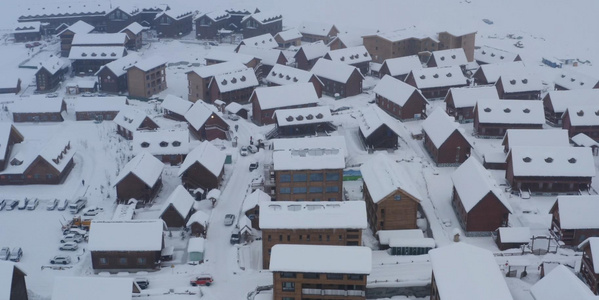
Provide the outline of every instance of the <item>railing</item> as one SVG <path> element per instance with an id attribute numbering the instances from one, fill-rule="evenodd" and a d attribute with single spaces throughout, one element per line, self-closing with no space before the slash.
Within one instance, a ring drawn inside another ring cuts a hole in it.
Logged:
<path id="1" fill-rule="evenodd" d="M 365 291 L 359 290 L 347 290 L 325 289 L 315 289 L 306 288 L 302 289 L 302 294 L 307 295 L 323 295 L 344 296 L 360 296 L 364 297 L 365 295 Z"/>

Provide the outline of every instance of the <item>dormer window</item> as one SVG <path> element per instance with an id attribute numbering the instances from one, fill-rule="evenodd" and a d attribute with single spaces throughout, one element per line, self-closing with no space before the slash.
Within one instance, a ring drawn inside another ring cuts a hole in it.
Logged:
<path id="1" fill-rule="evenodd" d="M 488 107 L 484 109 L 484 112 L 491 112 L 491 108 L 488 108 Z"/>
<path id="2" fill-rule="evenodd" d="M 162 147 L 167 147 L 169 143 L 165 141 L 163 141 L 159 143 L 159 146 Z"/>
<path id="3" fill-rule="evenodd" d="M 222 85 L 226 85 L 227 84 L 227 80 L 223 80 L 221 83 Z"/>
<path id="4" fill-rule="evenodd" d="M 139 145 L 143 148 L 147 148 L 151 145 L 147 142 L 143 142 Z"/>
<path id="5" fill-rule="evenodd" d="M 181 146 L 181 142 L 177 141 L 173 141 L 172 144 L 173 147 L 177 147 Z"/>
<path id="6" fill-rule="evenodd" d="M 550 163 L 554 162 L 553 161 L 553 159 L 554 158 L 549 157 L 545 158 L 545 162 Z"/>
<path id="7" fill-rule="evenodd" d="M 434 74 L 433 77 L 434 78 L 439 78 L 439 75 L 438 74 Z"/>
<path id="8" fill-rule="evenodd" d="M 529 112 L 530 114 L 530 109 L 527 108 L 523 110 L 523 112 L 528 114 Z"/>
<path id="9" fill-rule="evenodd" d="M 585 111 L 581 110 L 577 112 L 577 115 L 580 116 L 584 116 L 584 112 Z"/>
<path id="10" fill-rule="evenodd" d="M 247 77 L 243 76 L 239 79 L 243 82 L 245 82 L 246 78 Z"/>
<path id="11" fill-rule="evenodd" d="M 506 113 L 510 113 L 511 111 L 511 109 L 509 108 L 505 108 L 504 111 Z"/>
<path id="12" fill-rule="evenodd" d="M 567 161 L 572 164 L 576 163 L 577 160 L 575 158 L 571 158 Z"/>
<path id="13" fill-rule="evenodd" d="M 523 160 L 524 162 L 528 163 L 532 161 L 533 160 L 529 157 L 524 157 Z"/>
<path id="14" fill-rule="evenodd" d="M 516 84 L 516 80 L 510 80 L 510 84 L 515 85 Z"/>
<path id="15" fill-rule="evenodd" d="M 523 79 L 522 82 L 523 84 L 527 84 L 528 82 L 528 80 L 527 79 Z"/>

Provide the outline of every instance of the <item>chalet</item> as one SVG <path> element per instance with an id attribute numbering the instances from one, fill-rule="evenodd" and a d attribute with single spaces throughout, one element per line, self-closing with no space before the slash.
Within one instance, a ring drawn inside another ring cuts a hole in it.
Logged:
<path id="1" fill-rule="evenodd" d="M 84 93 L 93 93 L 97 92 L 98 83 L 96 78 L 91 78 L 79 77 L 68 82 L 65 86 L 66 94 L 69 95 L 76 95 Z"/>
<path id="2" fill-rule="evenodd" d="M 514 62 L 509 62 L 498 64 L 489 64 L 481 65 L 474 73 L 472 77 L 476 85 L 482 85 L 495 84 L 498 80 L 501 75 L 505 73 L 512 73 L 516 74 L 521 73 L 527 73 L 527 69 L 522 61 L 516 61 Z"/>
<path id="3" fill-rule="evenodd" d="M 222 179 L 224 174 L 224 170 L 225 154 L 208 142 L 204 141 L 190 152 L 181 166 L 178 174 L 182 179 L 183 184 L 186 188 L 191 189 L 201 188 L 207 191 L 207 190 L 219 188 Z"/>
<path id="4" fill-rule="evenodd" d="M 417 55 L 412 55 L 408 56 L 388 59 L 383 62 L 381 67 L 379 71 L 379 77 L 383 78 L 385 74 L 393 77 L 399 80 L 404 81 L 408 74 L 413 70 L 422 68 L 422 63 Z"/>
<path id="5" fill-rule="evenodd" d="M 278 64 L 282 65 L 286 65 L 288 61 L 281 50 L 274 49 L 253 47 L 243 45 L 238 47 L 238 53 L 250 55 L 256 57 L 260 59 L 261 63 L 257 71 L 260 78 L 261 77 L 266 76 L 271 70 L 274 66 Z"/>
<path id="6" fill-rule="evenodd" d="M 339 149 L 342 153 L 346 160 L 347 158 L 348 152 L 344 136 L 332 135 L 334 136 L 317 136 L 301 138 L 278 138 L 272 140 L 272 151 L 287 150 L 299 150 L 308 148 L 319 149 Z M 309 145 L 309 147 L 305 146 Z"/>
<path id="7" fill-rule="evenodd" d="M 592 179 L 596 173 L 593 162 L 593 156 L 589 148 L 573 147 L 565 147 L 561 146 L 555 147 L 528 147 L 523 146 L 519 147 L 512 147 L 507 157 L 507 162 L 506 181 L 514 191 L 528 191 L 538 193 L 578 193 L 589 189 Z"/>
<path id="8" fill-rule="evenodd" d="M 403 121 L 421 118 L 420 117 L 426 112 L 426 107 L 428 103 L 420 91 L 412 86 L 405 83 L 390 76 L 384 76 L 374 89 L 376 103 L 379 107 L 392 116 Z"/>
<path id="9" fill-rule="evenodd" d="M 211 40 L 217 39 L 221 37 L 221 32 L 231 29 L 230 24 L 230 20 L 231 16 L 228 12 L 224 11 L 213 11 L 208 13 L 202 14 L 198 16 L 194 19 L 196 31 L 196 39 Z"/>
<path id="10" fill-rule="evenodd" d="M 429 251 L 430 259 L 433 268 L 431 287 L 430 300 L 475 299 L 513 300 L 512 296 L 496 260 L 490 251 L 462 242 L 456 243 Z M 473 288 L 459 289 L 454 288 L 465 282 L 478 282 Z"/>
<path id="11" fill-rule="evenodd" d="M 546 118 L 548 124 L 554 126 L 561 126 L 563 114 L 569 106 L 575 106 L 594 105 L 599 103 L 599 90 L 593 89 L 588 90 L 571 90 L 551 91 L 542 99 Z"/>
<path id="12" fill-rule="evenodd" d="M 222 139 L 224 140 L 229 139 L 229 125 L 222 119 L 222 115 L 215 107 L 199 100 L 194 103 L 194 104 L 184 115 L 185 119 L 189 125 L 188 127 L 190 131 L 197 139 L 210 141 L 216 139 Z"/>
<path id="13" fill-rule="evenodd" d="M 417 217 L 420 204 L 422 198 L 414 185 L 410 176 L 401 165 L 387 157 L 380 154 L 377 154 L 362 165 L 360 168 L 364 182 L 364 193 L 367 210 L 369 228 L 375 233 L 380 230 L 417 229 Z"/>
<path id="14" fill-rule="evenodd" d="M 573 105 L 568 107 L 562 118 L 562 128 L 568 131 L 569 138 L 578 134 L 583 133 L 590 137 L 596 141 L 599 141 L 599 102 L 592 105 L 577 106 Z"/>
<path id="15" fill-rule="evenodd" d="M 101 27 L 102 23 L 105 23 L 105 15 L 109 5 L 82 3 L 72 3 L 63 5 L 59 4 L 47 5 L 41 3 L 27 8 L 26 13 L 18 17 L 18 22 L 27 22 L 38 21 L 42 23 L 47 23 L 48 33 L 54 33 L 59 32 L 68 26 L 67 24 L 72 24 L 80 20 L 87 22 L 95 26 Z"/>
<path id="16" fill-rule="evenodd" d="M 554 147 L 561 146 L 568 147 L 570 144 L 567 130 L 555 129 L 507 129 L 502 142 L 504 148 L 503 152 L 507 154 L 512 147 L 523 146 L 531 146 Z"/>
<path id="17" fill-rule="evenodd" d="M 234 62 L 243 64 L 245 67 L 257 70 L 260 63 L 260 59 L 251 55 L 244 54 L 233 52 L 225 52 L 221 50 L 215 50 L 208 53 L 204 58 L 207 66 L 229 62 Z"/>
<path id="18" fill-rule="evenodd" d="M 152 270 L 159 269 L 160 265 L 160 256 L 161 252 L 164 247 L 164 222 L 160 220 L 109 221 L 102 221 L 94 220 L 90 227 L 88 249 L 91 253 L 92 267 L 95 272 L 119 272 L 124 270 L 133 272 L 145 270 Z"/>
<path id="19" fill-rule="evenodd" d="M 328 133 L 336 130 L 336 126 L 332 124 L 332 115 L 329 107 L 325 106 L 314 106 L 316 107 L 311 107 L 284 109 L 278 109 L 272 114 L 276 122 L 276 137 L 283 136 L 288 137 L 297 136 L 309 136 L 316 135 L 319 133 Z M 268 134 L 266 138 L 272 138 Z"/>
<path id="20" fill-rule="evenodd" d="M 406 83 L 411 85 L 420 90 L 424 97 L 429 100 L 438 99 L 443 99 L 451 88 L 462 87 L 466 86 L 468 83 L 459 66 L 451 66 L 449 67 L 445 67 L 427 68 L 412 70 L 408 75 L 405 80 Z"/>
<path id="21" fill-rule="evenodd" d="M 255 36 L 246 38 L 241 41 L 235 49 L 235 52 L 238 52 L 239 47 L 243 46 L 243 45 L 251 47 L 274 49 L 278 47 L 278 43 L 275 40 L 272 34 L 268 33 L 267 33 Z"/>
<path id="22" fill-rule="evenodd" d="M 438 50 L 450 49 L 463 48 L 466 55 L 468 61 L 471 62 L 474 60 L 474 53 L 475 45 L 476 31 L 466 30 L 455 30 L 451 29 L 453 30 L 438 32 L 437 37 L 439 41 Z M 424 46 L 426 47 L 426 43 Z"/>
<path id="23" fill-rule="evenodd" d="M 294 56 L 297 68 L 303 70 L 311 70 L 318 60 L 326 55 L 329 49 L 322 40 L 308 44 L 304 43 L 297 52 Z"/>
<path id="24" fill-rule="evenodd" d="M 128 40 L 125 45 L 128 50 L 133 50 L 135 51 L 140 49 L 143 41 L 142 32 L 148 28 L 143 26 L 136 22 L 133 22 L 118 32 L 127 34 Z"/>
<path id="25" fill-rule="evenodd" d="M 81 47 L 97 47 L 104 46 L 108 47 L 113 46 L 115 47 L 120 46 L 125 46 L 129 39 L 126 33 L 105 33 L 101 34 L 95 33 L 77 33 L 73 38 L 71 44 L 72 47 L 78 46 Z"/>
<path id="26" fill-rule="evenodd" d="M 141 111 L 130 108 L 128 109 L 124 109 L 119 112 L 113 120 L 116 125 L 117 129 L 117 133 L 123 137 L 128 140 L 132 140 L 134 133 L 140 130 L 155 130 L 159 128 L 159 127 L 151 118 Z"/>
<path id="27" fill-rule="evenodd" d="M 596 300 L 597 298 L 591 289 L 598 289 L 595 287 L 591 287 L 592 279 L 585 274 L 584 257 L 583 255 L 583 263 L 581 273 L 583 281 L 575 274 L 575 272 L 564 265 L 558 265 L 549 273 L 531 287 L 530 292 L 533 300 L 550 300 L 573 299 L 581 299 Z M 595 265 L 587 265 L 587 268 Z M 587 285 L 584 284 L 586 281 Z"/>
<path id="28" fill-rule="evenodd" d="M 528 75 L 518 74 L 510 74 L 504 73 L 499 78 L 495 84 L 500 99 L 508 99 L 531 100 L 540 100 L 541 91 L 543 90 L 543 85 L 540 79 L 532 78 Z"/>
<path id="29" fill-rule="evenodd" d="M 117 203 L 125 202 L 133 198 L 145 204 L 150 204 L 162 187 L 162 172 L 164 168 L 164 164 L 159 160 L 147 152 L 141 152 L 125 165 L 120 171 L 116 179 L 114 180 L 117 194 Z"/>
<path id="30" fill-rule="evenodd" d="M 520 249 L 524 246 L 530 244 L 533 236 L 529 227 L 499 227 L 496 232 L 495 241 L 500 251 L 504 251 L 510 249 Z"/>
<path id="31" fill-rule="evenodd" d="M 483 46 L 474 50 L 474 58 L 476 62 L 480 65 L 489 64 L 498 64 L 510 62 L 520 61 L 522 60 L 519 54 L 510 52 L 500 49 L 488 46 Z"/>
<path id="32" fill-rule="evenodd" d="M 72 66 L 74 74 L 87 74 L 89 75 L 94 74 L 103 66 L 127 55 L 127 51 L 124 46 L 73 46 L 70 50 L 68 58 L 72 61 Z"/>
<path id="33" fill-rule="evenodd" d="M 427 63 L 427 67 L 445 67 L 458 66 L 463 70 L 468 63 L 468 59 L 467 59 L 463 48 L 457 48 L 451 49 L 433 51 L 432 54 Z"/>
<path id="34" fill-rule="evenodd" d="M 334 24 L 331 24 L 319 22 L 302 22 L 298 28 L 299 31 L 302 35 L 302 41 L 305 42 L 311 43 L 319 41 L 322 41 L 327 44 L 330 42 L 333 37 L 337 36 L 340 32 Z"/>
<path id="35" fill-rule="evenodd" d="M 268 74 L 266 74 L 265 80 L 269 86 L 278 86 L 309 82 L 313 84 L 315 90 L 318 98 L 322 98 L 323 83 L 315 75 L 310 72 L 295 68 L 287 66 L 281 65 L 275 65 Z"/>
<path id="36" fill-rule="evenodd" d="M 362 74 L 368 74 L 369 70 L 369 64 L 372 59 L 364 46 L 357 46 L 355 47 L 347 48 L 329 51 L 323 58 L 336 62 L 342 63 L 358 68 Z"/>
<path id="37" fill-rule="evenodd" d="M 0 171 L 5 170 L 9 161 L 10 156 L 14 145 L 20 143 L 24 141 L 24 137 L 16 128 L 13 124 L 7 123 L 1 123 L 0 128 L 0 153 L 1 157 L 0 162 Z"/>
<path id="38" fill-rule="evenodd" d="M 42 35 L 41 28 L 41 22 L 37 21 L 32 22 L 27 22 L 21 23 L 13 30 L 13 34 L 15 42 L 22 42 L 37 41 L 41 40 Z"/>
<path id="39" fill-rule="evenodd" d="M 161 106 L 164 112 L 164 117 L 178 121 L 186 122 L 186 121 L 184 116 L 194 103 L 190 101 L 185 100 L 179 97 L 170 94 L 166 96 L 161 104 Z"/>
<path id="40" fill-rule="evenodd" d="M 599 79 L 582 73 L 576 72 L 571 70 L 561 69 L 559 74 L 554 81 L 555 85 L 555 90 L 566 90 L 589 89 L 599 89 Z"/>
<path id="41" fill-rule="evenodd" d="M 208 88 L 210 82 L 215 75 L 240 71 L 248 68 L 243 63 L 235 62 L 225 62 L 192 69 L 193 70 L 187 72 L 188 88 L 188 100 L 192 102 L 202 99 L 210 102 L 210 91 Z"/>
<path id="42" fill-rule="evenodd" d="M 345 153 L 337 148 L 312 148 L 309 143 L 299 150 L 294 149 L 273 151 L 273 166 L 276 190 L 274 198 L 278 201 L 343 201 L 343 170 L 345 167 Z"/>
<path id="43" fill-rule="evenodd" d="M 187 222 L 186 227 L 189 228 L 192 236 L 201 237 L 205 237 L 210 217 L 209 215 L 202 211 L 195 211 L 191 216 Z"/>
<path id="44" fill-rule="evenodd" d="M 251 220 L 251 226 L 256 229 L 260 229 L 259 222 L 260 218 L 259 207 L 260 202 L 271 202 L 271 197 L 263 191 L 259 189 L 257 189 L 249 195 L 245 197 L 242 206 L 242 213 Z"/>
<path id="45" fill-rule="evenodd" d="M 120 277 L 80 276 L 65 277 L 57 276 L 54 280 L 52 295 L 51 300 L 58 300 L 81 299 L 87 299 L 91 300 L 100 297 L 106 297 L 115 300 L 132 300 L 135 293 L 139 297 L 140 290 L 139 286 L 135 283 L 133 278 Z"/>
<path id="46" fill-rule="evenodd" d="M 268 34 L 273 35 L 282 30 L 283 17 L 281 14 L 272 12 L 258 12 L 244 17 L 241 21 L 241 32 L 243 33 L 243 37 L 247 39 L 248 38 L 259 36 L 264 34 Z"/>
<path id="47" fill-rule="evenodd" d="M 470 157 L 471 149 L 471 145 L 453 118 L 447 115 L 441 108 L 436 108 L 427 118 L 422 124 L 424 139 L 424 147 L 435 163 L 439 166 L 453 166 L 461 164 Z"/>
<path id="48" fill-rule="evenodd" d="M 474 110 L 474 129 L 473 133 L 478 136 L 494 137 L 499 138 L 504 136 L 507 129 L 542 129 L 545 122 L 542 110 L 542 102 L 535 100 L 484 100 L 478 100 Z"/>
<path id="49" fill-rule="evenodd" d="M 241 22 L 243 18 L 247 16 L 252 14 L 252 12 L 246 9 L 238 8 L 232 8 L 230 9 L 226 9 L 225 12 L 227 12 L 230 16 L 230 27 L 237 30 L 241 29 Z M 254 11 L 256 13 L 260 11 L 257 7 Z"/>
<path id="50" fill-rule="evenodd" d="M 451 177 L 453 184 L 453 189 L 451 203 L 461 225 L 466 234 L 478 235 L 485 234 L 489 235 L 498 228 L 507 226 L 509 214 L 513 211 L 511 207 L 492 175 L 473 157 L 471 157 L 455 170 Z"/>
<path id="51" fill-rule="evenodd" d="M 296 83 L 296 84 L 259 88 L 255 89 L 250 98 L 253 113 L 252 116 L 254 122 L 259 125 L 273 124 L 275 121 L 273 114 L 276 109 L 291 108 L 313 107 L 320 103 L 312 83 Z"/>
<path id="52" fill-rule="evenodd" d="M 474 117 L 473 112 L 477 101 L 481 99 L 499 99 L 496 88 L 493 86 L 478 86 L 476 87 L 451 88 L 445 97 L 446 111 L 448 115 L 452 116 L 460 123 L 473 122 Z"/>
<path id="53" fill-rule="evenodd" d="M 360 71 L 356 68 L 345 64 L 324 59 L 319 59 L 314 66 L 311 71 L 315 75 L 322 81 L 324 86 L 323 93 L 330 96 L 343 98 L 353 96 L 362 93 L 362 84 L 364 77 Z"/>
<path id="54" fill-rule="evenodd" d="M 26 275 L 14 262 L 0 261 L 0 273 L 3 279 L 0 283 L 0 299 L 13 300 L 28 300 L 27 287 L 25 277 Z"/>
<path id="55" fill-rule="evenodd" d="M 93 31 L 95 28 L 94 26 L 80 20 L 78 20 L 73 24 L 68 27 L 57 34 L 61 41 L 61 57 L 69 57 L 69 55 L 72 44 L 73 39 L 76 34 L 87 34 Z"/>
<path id="56" fill-rule="evenodd" d="M 578 147 L 587 147 L 591 148 L 594 157 L 595 156 L 599 156 L 599 143 L 585 134 L 583 132 L 572 137 L 571 140 L 574 145 Z"/>
<path id="57" fill-rule="evenodd" d="M 77 121 L 93 120 L 95 121 L 110 120 L 114 120 L 118 113 L 122 110 L 126 108 L 129 103 L 127 98 L 123 96 L 115 96 L 111 97 L 83 97 L 77 98 L 75 105 L 75 115 Z"/>
<path id="58" fill-rule="evenodd" d="M 437 246 L 433 238 L 425 238 L 422 229 L 407 229 L 405 230 L 381 230 L 377 231 L 376 235 L 379 241 L 380 248 L 383 250 L 387 250 L 390 255 L 397 255 L 401 256 L 406 255 L 419 255 L 428 254 L 426 253 Z"/>
<path id="59" fill-rule="evenodd" d="M 167 163 L 171 165 L 180 165 L 190 151 L 190 143 L 189 132 L 187 128 L 183 129 L 158 130 L 154 131 L 142 131 L 136 132 L 133 138 L 133 154 L 136 155 L 142 152 L 147 151 L 165 164 Z"/>
<path id="60" fill-rule="evenodd" d="M 333 37 L 327 45 L 331 50 L 335 50 L 349 48 L 363 45 L 363 41 L 362 36 L 366 34 L 372 33 L 372 30 L 359 30 L 355 31 L 347 32 L 340 33 Z"/>
<path id="61" fill-rule="evenodd" d="M 193 12 L 190 10 L 179 10 L 169 9 L 157 14 L 153 22 L 153 25 L 158 33 L 159 37 L 175 38 L 179 38 L 186 35 L 192 31 L 193 23 Z"/>
<path id="62" fill-rule="evenodd" d="M 64 100 L 59 98 L 46 98 L 42 96 L 32 96 L 28 98 L 23 98 L 19 101 L 16 101 L 9 107 L 13 117 L 13 122 L 60 122 L 64 121 L 63 112 L 67 112 L 67 106 Z"/>
<path id="63" fill-rule="evenodd" d="M 597 271 L 599 268 L 599 264 L 594 264 L 594 259 L 599 256 L 597 249 L 599 248 L 599 237 L 589 237 L 577 247 L 583 251 L 582 265 L 580 274 L 583 280 L 595 295 L 599 294 L 599 272 Z M 590 297 L 587 299 L 594 299 L 599 297 L 595 296 L 596 297 Z"/>
<path id="64" fill-rule="evenodd" d="M 166 61 L 161 57 L 156 56 L 142 59 L 139 60 L 127 68 L 127 83 L 129 95 L 132 97 L 144 98 L 148 98 L 153 95 L 161 92 L 167 89 L 166 72 Z"/>
<path id="65" fill-rule="evenodd" d="M 213 101 L 218 99 L 227 103 L 233 102 L 244 103 L 248 102 L 255 88 L 259 86 L 258 80 L 253 70 L 248 68 L 244 70 L 233 73 L 215 75 L 210 82 L 208 87 L 210 94 L 210 100 Z"/>
<path id="66" fill-rule="evenodd" d="M 168 198 L 160 214 L 160 218 L 165 222 L 168 228 L 184 228 L 186 225 L 188 220 L 195 211 L 193 207 L 195 200 L 182 185 L 178 185 Z"/>
<path id="67" fill-rule="evenodd" d="M 51 92 L 56 90 L 61 82 L 64 80 L 66 74 L 68 73 L 70 65 L 67 61 L 57 57 L 50 57 L 50 58 L 40 63 L 35 74 L 36 84 L 36 91 L 39 93 Z"/>
<path id="68" fill-rule="evenodd" d="M 18 185 L 41 184 L 62 184 L 74 166 L 73 156 L 76 152 L 71 146 L 70 140 L 64 137 L 57 137 L 45 143 L 41 143 L 37 140 L 31 141 L 26 140 L 12 145 L 7 158 L 8 163 L 5 168 L 0 174 L 0 185 Z"/>
<path id="69" fill-rule="evenodd" d="M 13 76 L 7 74 L 7 76 L 3 78 L 0 78 L 0 94 L 18 94 L 21 90 L 21 83 L 22 83 L 21 79 L 13 75 Z M 37 81 L 36 79 L 36 83 L 37 85 Z"/>
<path id="70" fill-rule="evenodd" d="M 247 120 L 249 117 L 249 110 L 247 107 L 235 102 L 232 102 L 225 106 L 225 113 L 232 114 L 236 115 Z"/>
<path id="71" fill-rule="evenodd" d="M 123 93 L 128 91 L 128 86 L 127 69 L 137 63 L 141 58 L 135 53 L 131 53 L 125 56 L 101 66 L 95 74 L 98 80 L 98 89 L 103 92 L 115 94 Z"/>
<path id="72" fill-rule="evenodd" d="M 155 26 L 154 21 L 156 18 L 156 16 L 166 10 L 170 9 L 170 7 L 166 4 L 159 4 L 157 5 L 152 5 L 144 6 L 140 8 L 139 17 L 140 24 L 145 27 Z"/>
<path id="73" fill-rule="evenodd" d="M 390 116 L 377 106 L 370 106 L 362 109 L 360 114 L 357 117 L 359 124 L 360 136 L 365 148 L 374 150 L 379 149 L 396 149 L 399 147 L 398 138 L 400 134 L 399 127 L 396 120 Z"/>
<path id="74" fill-rule="evenodd" d="M 284 201 L 265 201 L 259 202 L 260 218 L 259 223 L 263 236 L 262 248 L 263 262 L 263 268 L 268 269 L 271 256 L 271 251 L 276 245 L 281 244 L 324 245 L 353 246 L 358 247 L 362 245 L 362 230 L 367 229 L 366 208 L 362 201 L 326 202 Z"/>
<path id="75" fill-rule="evenodd" d="M 295 28 L 292 28 L 287 30 L 278 32 L 274 37 L 280 48 L 286 49 L 292 46 L 299 47 L 301 44 L 301 38 L 303 37 L 299 30 Z"/>
<path id="76" fill-rule="evenodd" d="M 140 9 L 136 7 L 120 5 L 114 8 L 110 8 L 106 13 L 105 20 L 105 31 L 109 33 L 114 33 L 119 32 L 126 27 L 131 24 L 135 23 L 136 21 L 140 21 Z"/>
<path id="77" fill-rule="evenodd" d="M 578 195 L 574 196 L 558 196 L 556 201 L 549 212 L 552 216 L 552 222 L 550 232 L 557 240 L 568 246 L 576 246 L 590 237 L 596 237 L 599 233 L 599 222 L 592 215 L 599 207 L 599 197 L 596 195 Z"/>

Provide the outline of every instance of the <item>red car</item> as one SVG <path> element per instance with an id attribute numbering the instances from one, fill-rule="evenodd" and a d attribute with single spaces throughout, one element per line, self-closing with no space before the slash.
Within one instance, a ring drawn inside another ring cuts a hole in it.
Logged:
<path id="1" fill-rule="evenodd" d="M 190 283 L 192 286 L 196 286 L 200 285 L 201 286 L 206 285 L 204 286 L 209 286 L 213 283 L 213 279 L 212 276 L 208 275 L 203 275 L 196 277 L 197 278 L 191 280 Z"/>

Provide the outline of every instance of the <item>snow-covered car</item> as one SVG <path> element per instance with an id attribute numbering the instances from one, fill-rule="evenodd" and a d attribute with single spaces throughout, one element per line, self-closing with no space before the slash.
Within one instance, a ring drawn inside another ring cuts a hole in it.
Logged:
<path id="1" fill-rule="evenodd" d="M 88 234 L 88 232 L 86 230 L 78 228 L 71 228 L 64 231 L 63 232 L 64 235 L 73 234 L 77 236 L 82 236 L 84 239 Z"/>
<path id="2" fill-rule="evenodd" d="M 27 198 L 24 199 L 19 201 L 17 209 L 18 208 L 20 210 L 25 210 L 27 207 L 27 203 L 28 205 L 29 199 Z"/>
<path id="3" fill-rule="evenodd" d="M 258 162 L 254 162 L 249 165 L 249 170 L 250 172 L 257 169 L 259 167 L 259 163 Z"/>
<path id="4" fill-rule="evenodd" d="M 248 147 L 247 145 L 247 149 L 250 153 L 254 154 L 258 152 L 258 148 L 257 147 L 253 145 L 249 145 Z"/>
<path id="5" fill-rule="evenodd" d="M 66 243 L 71 242 L 80 243 L 83 241 L 83 237 L 81 235 L 72 233 L 69 233 L 61 238 L 60 242 L 62 243 Z"/>
<path id="6" fill-rule="evenodd" d="M 150 283 L 149 284 L 149 280 L 146 278 L 135 278 L 135 282 L 139 287 L 139 288 L 143 290 L 148 288 Z"/>
<path id="7" fill-rule="evenodd" d="M 48 95 L 47 93 L 45 97 L 48 98 L 57 98 L 59 96 L 58 93 L 49 93 Z"/>
<path id="8" fill-rule="evenodd" d="M 235 121 L 239 120 L 240 117 L 239 116 L 235 114 L 229 113 L 228 115 L 227 113 L 227 118 L 233 121 Z"/>
<path id="9" fill-rule="evenodd" d="M 235 215 L 231 214 L 226 214 L 224 220 L 224 225 L 226 226 L 230 226 L 234 223 L 235 217 Z"/>
<path id="10" fill-rule="evenodd" d="M 2 247 L 0 250 L 0 260 L 4 260 L 5 261 L 9 259 L 10 253 L 10 248 L 8 247 Z"/>
<path id="11" fill-rule="evenodd" d="M 93 93 L 89 92 L 85 92 L 80 95 L 83 97 L 93 97 L 94 95 Z"/>
<path id="12" fill-rule="evenodd" d="M 35 198 L 37 199 L 30 200 L 27 205 L 26 209 L 29 210 L 35 210 L 39 204 L 39 199 Z"/>
<path id="13" fill-rule="evenodd" d="M 59 200 L 57 199 L 52 200 L 47 206 L 46 209 L 50 211 L 54 210 L 58 206 Z"/>
<path id="14" fill-rule="evenodd" d="M 192 286 L 196 286 L 201 285 L 209 286 L 213 283 L 213 279 L 212 276 L 208 275 L 201 275 L 191 280 L 190 283 Z"/>
<path id="15" fill-rule="evenodd" d="M 240 234 L 237 232 L 233 232 L 231 235 L 230 240 L 230 244 L 235 245 L 233 244 L 238 244 L 240 241 Z"/>
<path id="16" fill-rule="evenodd" d="M 103 209 L 98 207 L 91 207 L 85 211 L 83 215 L 86 216 L 95 216 L 101 211 L 103 211 Z"/>
<path id="17" fill-rule="evenodd" d="M 18 201 L 16 200 L 6 200 L 6 210 L 9 211 L 13 210 L 17 207 L 18 203 Z"/>
<path id="18" fill-rule="evenodd" d="M 62 250 L 74 251 L 78 249 L 78 244 L 74 242 L 67 242 L 69 243 L 65 243 L 60 246 L 59 249 Z"/>
<path id="19" fill-rule="evenodd" d="M 23 251 L 22 251 L 21 247 L 14 247 L 10 253 L 9 260 L 15 262 L 19 262 L 23 255 Z"/>
<path id="20" fill-rule="evenodd" d="M 62 211 L 66 210 L 67 206 L 68 208 L 69 201 L 66 199 L 61 199 L 57 207 L 57 210 Z"/>
<path id="21" fill-rule="evenodd" d="M 243 156 L 247 156 L 249 153 L 248 149 L 246 149 L 248 148 L 244 146 L 240 148 L 240 155 Z"/>
<path id="22" fill-rule="evenodd" d="M 54 257 L 50 260 L 51 265 L 52 264 L 64 264 L 64 265 L 72 263 L 71 262 L 71 257 L 69 256 L 62 255 L 58 255 Z"/>

